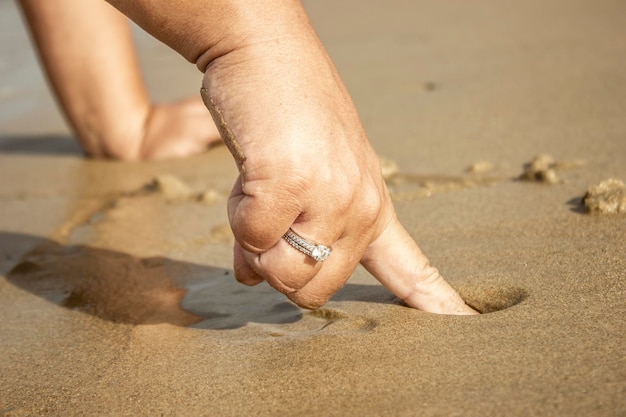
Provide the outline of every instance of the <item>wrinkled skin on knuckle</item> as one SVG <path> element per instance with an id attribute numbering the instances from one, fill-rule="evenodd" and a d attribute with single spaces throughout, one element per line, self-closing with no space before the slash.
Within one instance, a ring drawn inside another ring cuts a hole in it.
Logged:
<path id="1" fill-rule="evenodd" d="M 262 163 L 250 164 L 246 164 L 247 170 L 246 179 L 243 188 L 243 192 L 248 195 L 253 195 L 269 197 L 268 200 L 274 199 L 279 201 L 284 204 L 292 203 L 301 199 L 302 195 L 306 195 L 310 189 L 311 185 L 310 170 L 298 166 L 289 161 L 282 160 L 275 156 L 269 156 L 262 159 Z"/>
<path id="2" fill-rule="evenodd" d="M 240 194 L 236 195 L 231 195 L 229 203 L 229 219 L 237 240 L 247 252 L 261 253 L 271 248 L 275 243 L 275 233 L 267 233 L 276 231 L 283 232 L 287 230 L 279 230 L 284 226 L 285 220 L 295 220 L 302 210 L 302 202 L 297 190 L 303 188 L 293 185 L 295 181 L 277 178 L 264 178 L 246 182 Z"/>
<path id="3" fill-rule="evenodd" d="M 385 203 L 386 198 L 384 191 L 370 182 L 361 180 L 355 188 L 349 198 L 344 200 L 335 207 L 342 211 L 336 216 L 345 218 L 346 235 L 351 235 L 358 236 L 360 241 L 369 243 L 378 235 L 382 233 Z"/>
<path id="4" fill-rule="evenodd" d="M 314 213 L 317 215 L 322 214 L 323 217 L 333 219 L 334 224 L 347 226 L 350 218 L 354 215 L 355 207 L 358 204 L 360 191 L 359 180 L 347 175 L 338 174 L 332 176 L 319 178 L 312 184 L 307 185 L 310 191 L 309 196 L 308 205 L 315 208 Z"/>

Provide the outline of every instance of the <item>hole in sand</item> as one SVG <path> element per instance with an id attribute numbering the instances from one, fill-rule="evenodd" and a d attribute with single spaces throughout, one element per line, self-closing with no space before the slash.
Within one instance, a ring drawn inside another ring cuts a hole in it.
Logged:
<path id="1" fill-rule="evenodd" d="M 468 305 L 483 314 L 504 310 L 522 302 L 528 297 L 527 291 L 522 288 L 516 287 L 486 286 L 480 286 L 476 287 L 462 287 L 457 290 Z"/>

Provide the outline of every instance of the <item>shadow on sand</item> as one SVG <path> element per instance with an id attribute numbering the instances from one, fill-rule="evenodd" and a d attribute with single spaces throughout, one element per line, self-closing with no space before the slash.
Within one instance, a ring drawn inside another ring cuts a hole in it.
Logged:
<path id="1" fill-rule="evenodd" d="M 250 287 L 239 284 L 235 279 L 231 270 L 170 259 L 165 257 L 140 258 L 121 252 L 81 245 L 63 245 L 48 239 L 23 234 L 0 232 L 0 246 L 8 253 L 0 253 L 0 271 L 10 270 L 5 275 L 10 283 L 50 302 L 75 311 L 96 316 L 107 321 L 134 324 L 168 323 L 180 326 L 190 326 L 208 329 L 230 329 L 244 326 L 248 323 L 283 324 L 299 321 L 307 311 L 299 308 L 266 284 Z M 391 304 L 402 303 L 381 286 L 348 284 L 332 299 L 338 301 L 361 301 Z"/>
<path id="2" fill-rule="evenodd" d="M 84 156 L 83 151 L 75 139 L 69 136 L 57 135 L 4 135 L 0 137 L 0 153 L 13 154 L 38 155 L 55 155 L 60 156 L 65 155 L 80 156 Z"/>

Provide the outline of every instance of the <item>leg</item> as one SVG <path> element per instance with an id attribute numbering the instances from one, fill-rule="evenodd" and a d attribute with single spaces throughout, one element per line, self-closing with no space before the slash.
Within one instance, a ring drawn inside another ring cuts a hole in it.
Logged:
<path id="1" fill-rule="evenodd" d="M 103 0 L 57 0 L 53 2 L 33 0 L 20 0 L 24 15 L 29 25 L 42 62 L 61 108 L 86 153 L 91 156 L 135 160 L 184 156 L 202 151 L 210 144 L 219 140 L 219 136 L 200 98 L 190 99 L 167 105 L 152 105 L 148 95 L 140 71 L 127 19 Z"/>

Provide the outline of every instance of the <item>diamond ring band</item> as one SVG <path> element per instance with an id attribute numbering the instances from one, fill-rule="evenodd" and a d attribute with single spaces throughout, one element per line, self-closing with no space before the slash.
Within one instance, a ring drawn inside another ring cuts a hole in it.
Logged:
<path id="1" fill-rule="evenodd" d="M 299 251 L 309 256 L 315 260 L 321 262 L 328 258 L 331 253 L 331 249 L 324 245 L 312 243 L 299 235 L 290 228 L 282 237 L 293 247 Z"/>

